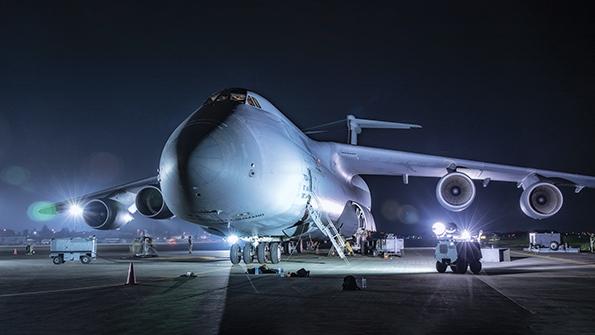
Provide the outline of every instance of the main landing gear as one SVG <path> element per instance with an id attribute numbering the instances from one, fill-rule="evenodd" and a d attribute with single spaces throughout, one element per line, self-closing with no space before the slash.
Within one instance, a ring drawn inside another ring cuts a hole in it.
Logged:
<path id="1" fill-rule="evenodd" d="M 246 243 L 243 248 L 238 244 L 233 244 L 230 248 L 230 260 L 234 265 L 239 263 L 243 260 L 245 264 L 250 264 L 254 262 L 254 260 L 261 264 L 265 264 L 267 261 L 273 264 L 279 263 L 281 259 L 281 249 L 278 242 L 261 242 L 255 247 L 250 243 Z"/>

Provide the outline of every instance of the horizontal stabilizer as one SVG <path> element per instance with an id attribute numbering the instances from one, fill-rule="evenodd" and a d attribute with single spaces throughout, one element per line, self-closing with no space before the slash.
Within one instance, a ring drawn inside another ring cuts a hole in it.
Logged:
<path id="1" fill-rule="evenodd" d="M 358 119 L 349 114 L 348 119 L 353 127 L 366 128 L 373 128 L 396 129 L 403 129 L 422 128 L 422 126 L 417 124 L 404 123 L 394 122 L 382 121 L 363 119 Z"/>
<path id="2" fill-rule="evenodd" d="M 349 143 L 353 145 L 357 145 L 357 135 L 361 133 L 362 129 L 366 128 L 385 129 L 405 129 L 422 128 L 422 126 L 417 124 L 382 121 L 363 119 L 359 119 L 352 115 L 348 115 L 347 120 L 349 132 Z"/>

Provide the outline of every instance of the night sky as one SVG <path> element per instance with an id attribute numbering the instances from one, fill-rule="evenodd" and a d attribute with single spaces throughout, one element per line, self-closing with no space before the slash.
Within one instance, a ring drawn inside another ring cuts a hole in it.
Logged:
<path id="1" fill-rule="evenodd" d="M 591 8 L 548 1 L 479 4 L 474 2 L 445 5 L 444 1 L 386 5 L 365 1 L 307 5 L 300 1 L 286 7 L 266 2 L 176 3 L 82 1 L 78 2 L 42 1 L 0 1 L 0 214 L 0 227 L 39 228 L 44 224 L 56 228 L 73 224 L 62 217 L 46 222 L 34 221 L 26 209 L 37 200 L 53 201 L 156 174 L 162 146 L 175 127 L 213 92 L 228 87 L 246 87 L 264 95 L 301 128 L 341 119 L 348 113 L 361 117 L 422 124 L 424 129 L 396 131 L 365 130 L 359 144 L 470 159 L 595 175 L 594 135 L 595 127 L 595 22 Z M 512 184 L 492 182 L 486 190 L 479 186 L 475 203 L 461 215 L 442 210 L 435 198 L 436 179 L 412 178 L 407 186 L 398 177 L 365 177 L 373 193 L 373 212 L 380 230 L 399 232 L 422 232 L 436 219 L 470 223 L 488 230 L 528 230 L 533 229 L 594 230 L 595 190 L 585 190 L 578 196 L 566 188 L 564 207 L 554 218 L 538 222 L 525 217 L 519 206 L 520 191 Z M 315 139 L 345 142 L 346 130 L 340 127 Z M 155 225 L 154 221 L 139 219 L 132 226 Z"/>

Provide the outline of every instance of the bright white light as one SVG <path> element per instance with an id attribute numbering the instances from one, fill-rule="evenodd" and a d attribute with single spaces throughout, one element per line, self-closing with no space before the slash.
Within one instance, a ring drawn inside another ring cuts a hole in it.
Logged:
<path id="1" fill-rule="evenodd" d="M 335 214 L 333 215 L 339 216 L 342 214 L 344 207 L 345 206 L 330 199 L 322 198 L 318 200 L 320 201 L 320 205 L 324 211 L 325 211 L 330 214 Z"/>
<path id="2" fill-rule="evenodd" d="M 125 213 L 122 218 L 125 224 L 128 223 L 134 219 L 134 217 L 129 213 Z"/>
<path id="3" fill-rule="evenodd" d="M 68 210 L 69 215 L 73 217 L 81 217 L 83 213 L 83 209 L 79 204 L 73 203 L 74 204 L 70 204 Z"/>
<path id="4" fill-rule="evenodd" d="M 446 230 L 446 226 L 441 222 L 437 222 L 433 224 L 432 229 L 432 230 L 436 236 L 442 236 L 445 234 Z"/>
<path id="5" fill-rule="evenodd" d="M 137 208 L 135 203 L 134 203 L 129 207 L 128 208 L 128 212 L 132 214 L 135 214 L 137 212 Z"/>
<path id="6" fill-rule="evenodd" d="M 230 244 L 235 244 L 237 243 L 239 239 L 237 235 L 233 234 L 227 237 L 227 242 Z"/>
<path id="7" fill-rule="evenodd" d="M 461 239 L 468 240 L 471 238 L 471 235 L 469 231 L 465 229 L 461 234 Z"/>

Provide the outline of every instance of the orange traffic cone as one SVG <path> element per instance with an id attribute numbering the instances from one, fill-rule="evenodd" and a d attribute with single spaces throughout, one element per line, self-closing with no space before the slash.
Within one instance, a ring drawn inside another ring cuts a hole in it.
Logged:
<path id="1" fill-rule="evenodd" d="M 13 255 L 16 255 L 14 256 L 18 255 L 17 249 L 15 247 L 13 250 Z"/>
<path id="2" fill-rule="evenodd" d="M 136 279 L 135 273 L 134 271 L 134 267 L 132 262 L 130 262 L 127 278 L 125 285 L 133 285 L 137 284 Z"/>

